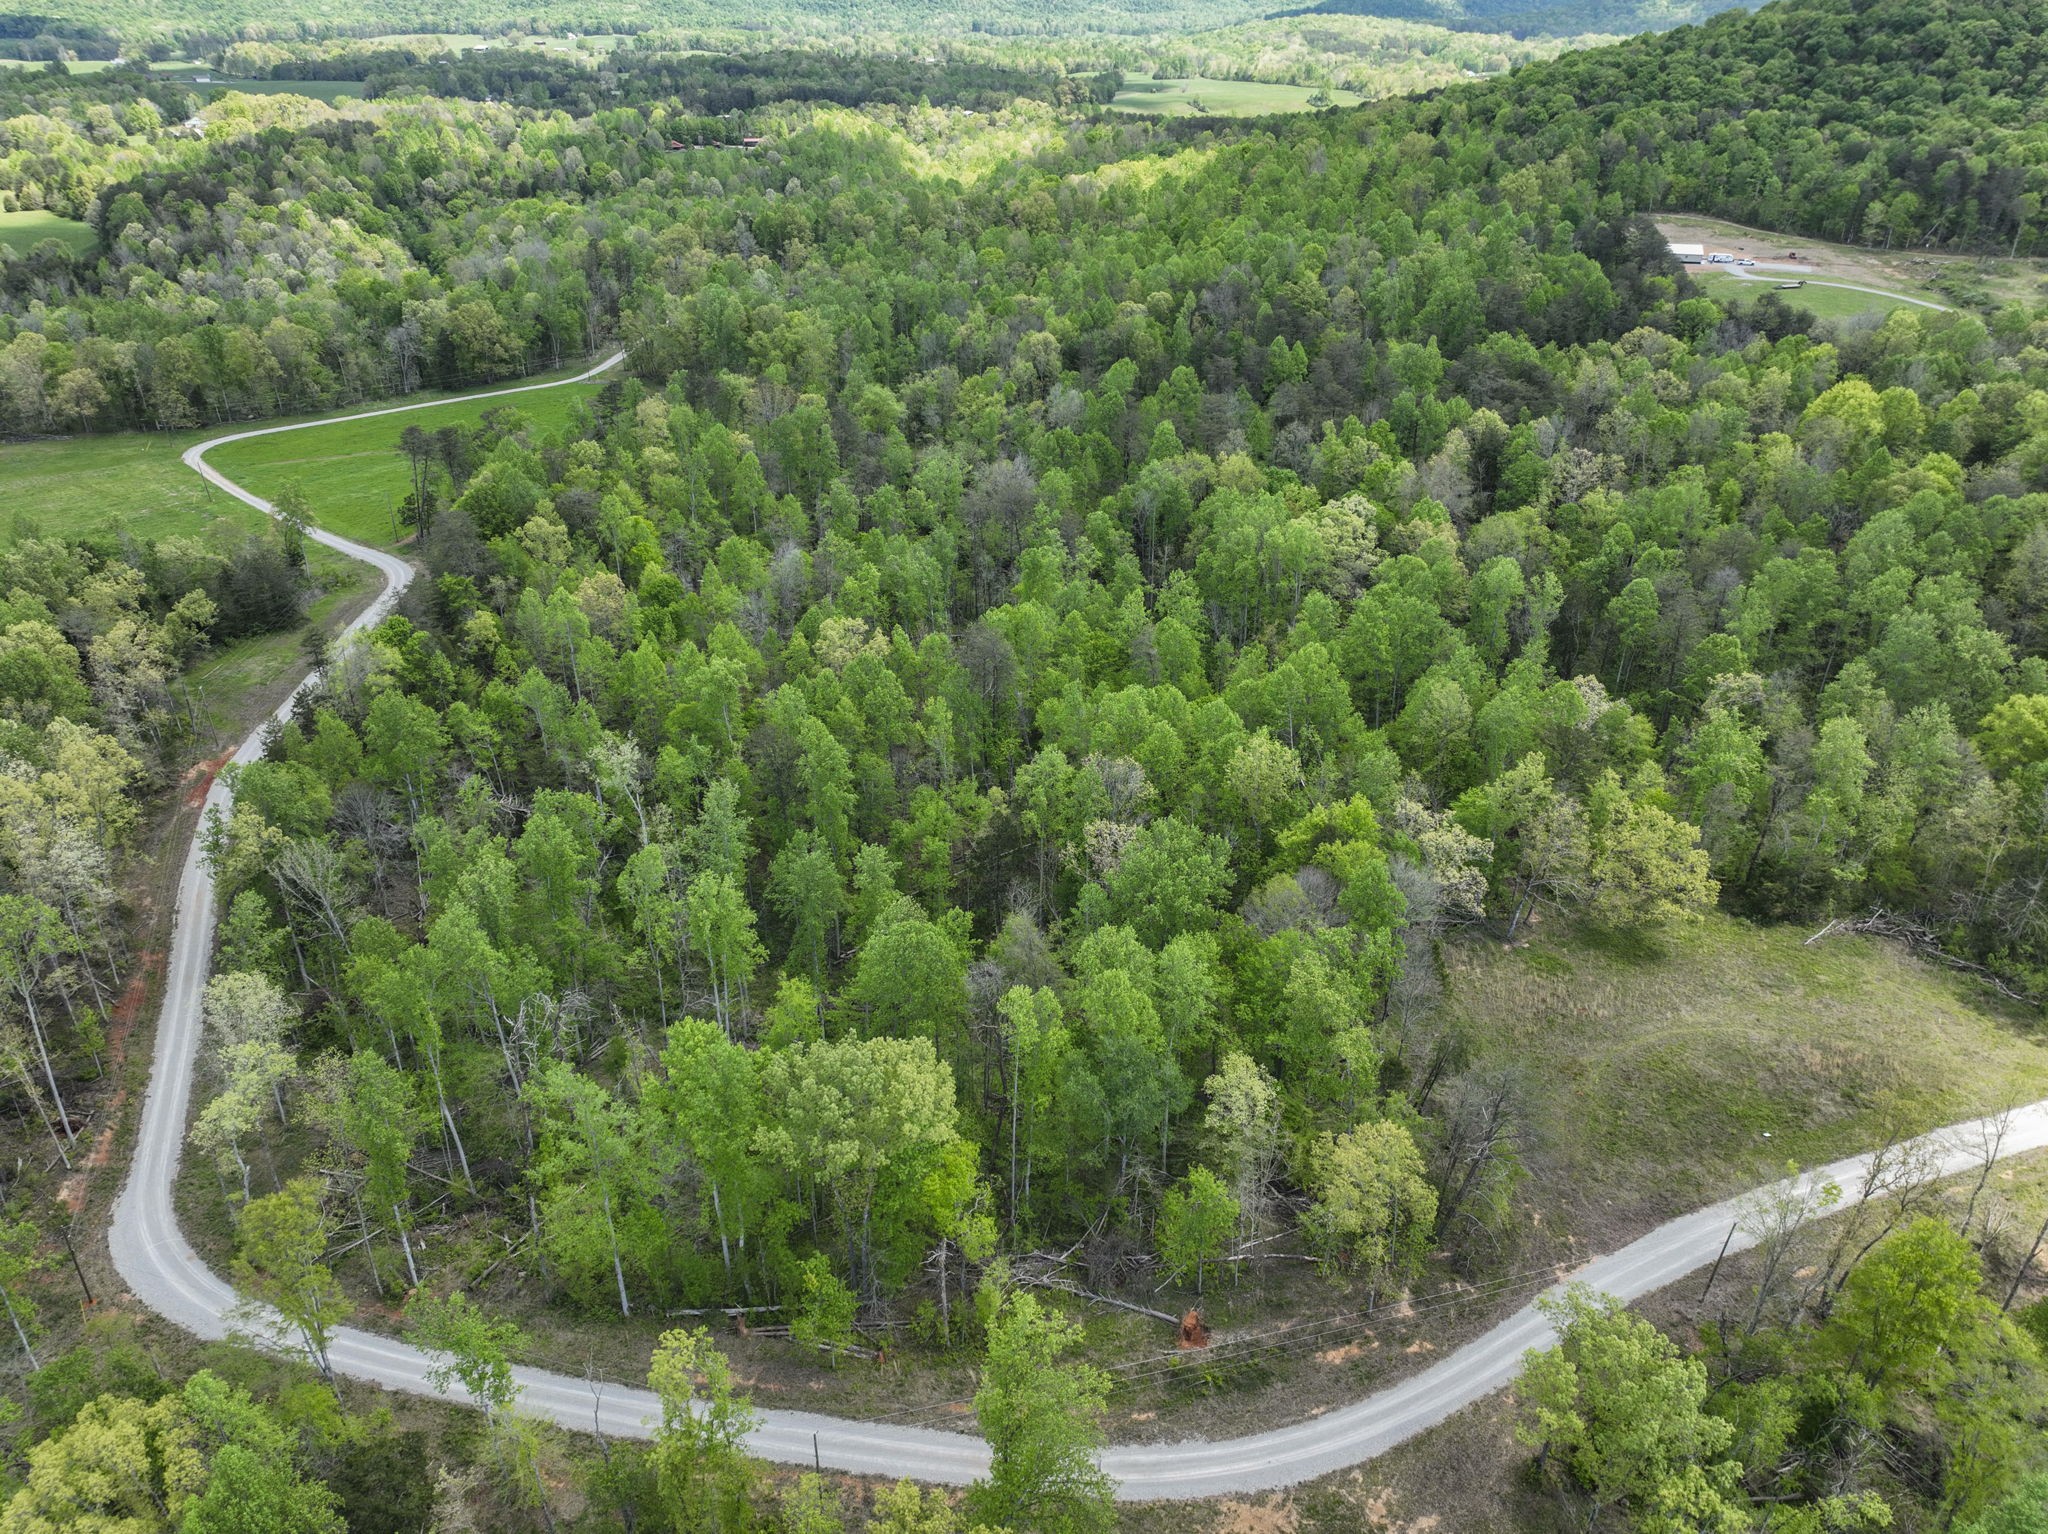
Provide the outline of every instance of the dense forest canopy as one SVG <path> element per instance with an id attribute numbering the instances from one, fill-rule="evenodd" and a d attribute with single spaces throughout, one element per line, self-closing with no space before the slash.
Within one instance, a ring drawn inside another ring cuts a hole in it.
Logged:
<path id="1" fill-rule="evenodd" d="M 379 1286 L 415 1287 L 425 1211 L 475 1223 L 524 1255 L 505 1276 L 579 1319 L 739 1304 L 782 1308 L 798 1342 L 832 1349 L 887 1323 L 935 1351 L 985 1339 L 987 1425 L 1073 1340 L 1027 1305 L 966 1302 L 965 1282 L 1039 1246 L 1157 1257 L 1195 1288 L 1234 1245 L 1278 1232 L 1371 1294 L 1504 1272 L 1524 1224 L 1521 1094 L 1434 1006 L 1458 928 L 1506 938 L 1553 918 L 1622 940 L 1717 911 L 1799 921 L 1884 906 L 2022 995 L 2048 980 L 2048 305 L 1824 323 L 1772 293 L 1739 306 L 1702 296 L 1646 215 L 1679 202 L 1824 233 L 2032 251 L 2042 245 L 2042 2 L 1793 1 L 1417 99 L 1248 125 L 1110 118 L 1086 78 L 941 51 L 832 70 L 815 52 L 575 66 L 510 55 L 374 61 L 364 104 L 226 94 L 203 105 L 136 74 L 0 76 L 0 196 L 89 220 L 101 249 L 8 262 L 0 295 L 0 430 L 183 427 L 519 373 L 619 346 L 621 371 L 559 432 L 502 407 L 469 428 L 391 430 L 423 576 L 402 611 L 342 646 L 207 832 L 223 917 L 205 1015 L 200 1194 L 235 1222 L 238 1282 L 296 1311 L 311 1356 L 348 1303 L 322 1260 L 338 1225 Z M 1721 1401 L 1665 1338 L 1591 1305 L 1568 1312 L 1566 1347 L 1528 1381 L 1548 1474 L 1653 1521 L 1682 1496 L 1716 1530 L 1885 1528 L 1889 1497 L 1975 1517 L 2044 1455 L 2039 1347 L 1980 1297 L 1979 1255 L 1950 1230 L 1903 1223 L 1735 1341 Z M 111 635 L 189 650 L 239 580 L 286 600 L 279 553 L 260 539 L 231 561 L 39 541 L 9 558 L 1 683 L 16 799 L 71 819 L 78 731 L 135 757 Z M 1608 1478 L 1602 1379 L 1657 1381 L 1658 1480 Z M 260 1446 L 265 1426 L 202 1379 L 133 1406 L 133 1439 L 214 1414 Z M 737 1458 L 674 1414 L 661 1485 Z M 654 1368 L 684 1393 L 731 1386 L 695 1343 L 664 1339 Z M 414 1325 L 488 1360 L 489 1323 L 438 1295 Z M 1900 1341 L 1887 1295 L 1946 1294 L 1938 1338 Z M 61 925 L 21 854 L 5 847 L 22 931 Z M 1028 1529 L 1035 1517 L 1000 1461 L 979 1509 Z M 29 943 L 17 990 L 32 1003 L 74 972 Z M 548 1489 L 532 1455 L 504 1439 L 508 1484 Z M 672 1527 L 738 1527 L 691 1501 Z"/>

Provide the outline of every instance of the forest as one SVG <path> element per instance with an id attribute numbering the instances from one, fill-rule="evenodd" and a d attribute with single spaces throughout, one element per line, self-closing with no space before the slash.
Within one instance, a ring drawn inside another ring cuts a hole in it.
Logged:
<path id="1" fill-rule="evenodd" d="M 203 835 L 221 911 L 183 1205 L 198 1242 L 293 1325 L 309 1371 L 208 1348 L 168 1375 L 119 1311 L 40 1364 L 48 1189 L 18 1174 L 0 1233 L 0 1291 L 27 1365 L 0 1529 L 782 1528 L 1105 1530 L 1117 1517 L 1093 1459 L 1112 1378 L 1031 1265 L 1064 1250 L 1097 1285 L 1199 1305 L 1227 1273 L 1287 1257 L 1361 1313 L 1440 1284 L 1481 1290 L 1516 1271 L 1541 1165 L 1529 1074 L 1499 1070 L 1442 1006 L 1455 954 L 1564 930 L 1625 955 L 1709 922 L 1821 924 L 1879 909 L 2038 1023 L 2048 966 L 2048 300 L 1823 322 L 1774 289 L 1742 304 L 1703 297 L 1647 215 L 1685 207 L 1797 233 L 2019 256 L 2048 244 L 2041 0 L 1786 0 L 1414 97 L 1250 123 L 1111 117 L 1116 78 L 960 51 L 834 63 L 802 47 L 698 58 L 639 48 L 600 69 L 522 54 L 359 54 L 368 101 L 218 94 L 138 71 L 0 73 L 0 199 L 89 222 L 97 252 L 44 247 L 0 267 L 0 436 L 194 428 L 510 378 L 621 348 L 622 369 L 558 431 L 496 409 L 468 428 L 389 430 L 418 579 L 400 612 L 342 643 Z M 2030 1533 L 2048 1520 L 2048 1305 L 2025 1238 L 1894 1168 L 1883 1217 L 1807 1228 L 1835 1199 L 1772 1210 L 1732 1312 L 1688 1331 L 1574 1295 L 1515 1393 L 1520 1510 L 1545 1528 Z M 191 754 L 175 679 L 211 646 L 300 622 L 312 497 L 295 487 L 274 534 L 151 541 L 25 528 L 0 557 L 0 1072 L 25 1140 L 68 1170 L 133 953 L 120 879 Z M 748 1386 L 692 1322 L 636 1362 L 663 1405 L 650 1445 L 572 1442 L 520 1411 L 510 1368 L 541 1329 L 601 1340 L 654 1317 L 760 1309 L 827 1367 L 882 1351 L 935 1371 L 968 1357 L 995 1468 L 967 1499 L 764 1473 L 741 1454 Z M 480 1411 L 403 1487 L 427 1431 L 325 1378 L 325 1339 L 348 1316 L 418 1340 Z"/>

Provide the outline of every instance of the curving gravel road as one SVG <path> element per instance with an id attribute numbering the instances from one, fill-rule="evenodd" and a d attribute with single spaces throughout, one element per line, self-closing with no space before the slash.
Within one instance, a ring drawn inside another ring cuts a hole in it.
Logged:
<path id="1" fill-rule="evenodd" d="M 206 1339 L 265 1331 L 275 1321 L 243 1302 L 183 1238 L 171 1196 L 188 1120 L 216 913 L 211 876 L 196 836 L 181 878 L 153 1067 L 128 1180 L 115 1207 L 109 1239 L 114 1263 L 134 1296 L 168 1319 Z M 1350 1406 L 1307 1421 L 1240 1438 L 1110 1448 L 1101 1459 L 1123 1500 L 1186 1499 L 1278 1489 L 1364 1462 L 1510 1383 L 1527 1349 L 1547 1346 L 1555 1335 L 1533 1303 L 1426 1370 Z M 763 1412 L 748 1447 L 762 1458 L 863 1474 L 959 1485 L 985 1474 L 990 1455 L 982 1440 L 960 1433 L 773 1410 Z M 1747 1199 L 1733 1199 L 1670 1222 L 1568 1277 L 1629 1301 L 1654 1291 L 1713 1261 L 1724 1245 L 1744 1251 L 1754 1240 L 1733 1227 Z M 523 1368 L 515 1370 L 527 1408 L 571 1429 L 646 1437 L 659 1412 L 652 1392 Z M 400 1341 L 355 1329 L 341 1329 L 329 1353 L 339 1373 L 395 1390 L 464 1399 L 428 1385 L 426 1356 Z M 312 527 L 309 537 L 375 567 L 386 589 L 347 629 L 352 633 L 386 617 L 415 572 L 401 559 Z M 1945 1172 L 1961 1172 L 1981 1163 L 1993 1136 L 1986 1119 L 1924 1136 L 1925 1150 Z M 274 508 L 209 466 L 204 454 L 225 443 L 326 422 L 227 433 L 186 451 L 186 463 L 220 488 L 267 513 Z M 2005 1157 L 2048 1146 L 2048 1101 L 2011 1113 L 1996 1152 Z M 1831 1177 L 1854 1197 L 1870 1158 L 1858 1155 L 1806 1175 L 1800 1185 Z M 227 812 L 231 796 L 217 780 L 206 798 L 206 813 Z M 234 754 L 238 763 L 261 754 L 261 727 Z M 473 400 L 560 385 L 542 383 L 465 396 Z M 360 413 L 349 421 L 429 407 L 411 404 Z M 617 353 L 568 383 L 584 381 L 618 364 Z"/>

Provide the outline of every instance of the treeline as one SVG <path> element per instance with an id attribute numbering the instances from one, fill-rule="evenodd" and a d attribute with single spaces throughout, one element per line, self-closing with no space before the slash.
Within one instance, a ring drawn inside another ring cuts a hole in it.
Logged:
<path id="1" fill-rule="evenodd" d="M 662 58 L 638 54 L 618 67 L 588 65 L 520 50 L 493 50 L 398 64 L 381 62 L 359 74 L 324 78 L 365 78 L 370 98 L 418 95 L 475 100 L 498 99 L 537 109 L 560 109 L 586 116 L 599 108 L 660 102 L 667 109 L 708 116 L 751 110 L 776 102 L 802 101 L 909 106 L 921 102 L 986 111 L 1003 109 L 1020 97 L 1063 108 L 1107 103 L 1121 83 L 1113 73 L 1083 80 L 956 58 L 943 61 L 862 53 L 851 57 L 784 50 L 739 55 Z M 292 78 L 289 65 L 278 64 L 273 78 Z"/>
<path id="2" fill-rule="evenodd" d="M 0 1022 L 0 1071 L 8 1093 L 49 1136 L 49 1151 L 23 1147 L 69 1168 L 84 1124 L 76 1103 L 81 1080 L 99 1081 L 108 1021 L 123 978 L 129 945 L 121 873 L 134 848 L 146 792 L 166 786 L 177 748 L 190 736 L 189 710 L 175 688 L 184 669 L 214 643 L 295 625 L 301 619 L 302 554 L 290 536 L 251 536 L 240 541 L 176 536 L 148 544 L 105 537 L 62 540 L 22 528 L 0 556 L 0 928 L 0 977 L 8 1001 Z"/>
<path id="3" fill-rule="evenodd" d="M 428 17 L 393 0 L 371 0 L 342 19 L 314 7 L 263 7 L 246 0 L 166 0 L 144 15 L 109 0 L 62 0 L 40 28 L 57 34 L 115 38 L 131 56 L 145 43 L 172 43 L 195 55 L 235 41 L 312 40 L 334 36 L 373 37 L 429 31 L 500 35 L 514 29 L 503 8 L 478 0 L 442 0 Z M 1135 0 L 1088 0 L 1053 17 L 1023 0 L 1001 0 L 967 9 L 939 0 L 887 0 L 879 5 L 848 0 L 772 0 L 748 10 L 745 24 L 758 33 L 783 37 L 888 30 L 963 33 L 974 30 L 1069 35 L 1079 32 L 1151 32 L 1165 22 L 1191 28 L 1232 24 L 1259 15 L 1260 7 L 1223 0 L 1169 0 L 1164 4 L 1140 4 Z M 696 0 L 683 4 L 638 0 L 549 0 L 520 10 L 517 28 L 542 35 L 635 33 L 671 26 L 733 27 L 731 8 Z"/>
<path id="4" fill-rule="evenodd" d="M 1613 35 L 1659 31 L 1699 21 L 1732 7 L 1736 0 L 1447 0 L 1321 0 L 1313 6 L 1287 13 L 1300 16 L 1355 15 L 1423 22 L 1470 32 L 1508 33 L 1521 38 L 1547 37 L 1558 38 L 1597 33 Z"/>

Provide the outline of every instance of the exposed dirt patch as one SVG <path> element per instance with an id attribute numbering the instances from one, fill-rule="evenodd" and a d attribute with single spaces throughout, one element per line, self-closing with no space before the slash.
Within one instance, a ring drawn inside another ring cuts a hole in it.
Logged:
<path id="1" fill-rule="evenodd" d="M 1214 1534 L 1294 1534 L 1300 1525 L 1300 1514 L 1290 1497 L 1256 1501 L 1223 1500 L 1218 1507 L 1218 1520 L 1214 1527 Z"/>
<path id="2" fill-rule="evenodd" d="M 193 764 L 182 776 L 180 781 L 184 791 L 183 803 L 187 808 L 196 810 L 202 806 L 218 774 L 232 758 L 233 751 L 229 750 L 216 757 L 204 759 Z"/>

